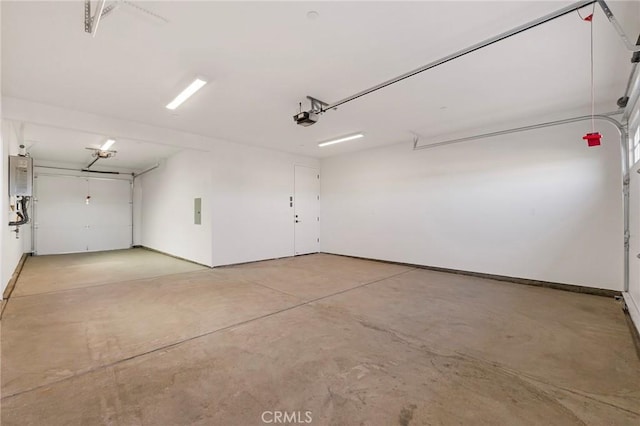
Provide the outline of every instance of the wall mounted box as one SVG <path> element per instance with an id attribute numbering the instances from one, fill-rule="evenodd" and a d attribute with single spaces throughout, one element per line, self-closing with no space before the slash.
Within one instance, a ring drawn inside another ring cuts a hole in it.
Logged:
<path id="1" fill-rule="evenodd" d="M 21 156 L 9 156 L 9 196 L 32 196 L 33 188 L 33 160 L 31 157 Z"/>
<path id="2" fill-rule="evenodd" d="M 201 225 L 201 198 L 195 198 L 194 201 L 194 224 L 199 225 Z"/>

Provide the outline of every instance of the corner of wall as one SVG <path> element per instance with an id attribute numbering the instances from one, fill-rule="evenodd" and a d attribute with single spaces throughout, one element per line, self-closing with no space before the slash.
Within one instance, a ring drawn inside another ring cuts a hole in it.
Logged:
<path id="1" fill-rule="evenodd" d="M 1 222 L 2 230 L 0 234 L 2 245 L 2 256 L 0 264 L 0 294 L 3 292 L 8 283 L 24 252 L 24 235 L 20 235 L 20 239 L 16 238 L 16 235 L 11 228 L 7 225 L 10 219 L 10 210 L 8 194 L 9 183 L 8 180 L 8 157 L 11 155 L 16 155 L 19 151 L 18 147 L 19 143 L 13 129 L 13 124 L 3 119 L 0 132 L 1 144 L 0 156 L 2 157 L 0 171 L 2 178 L 2 184 L 0 188 L 0 192 L 2 193 L 0 207 L 2 209 Z"/>

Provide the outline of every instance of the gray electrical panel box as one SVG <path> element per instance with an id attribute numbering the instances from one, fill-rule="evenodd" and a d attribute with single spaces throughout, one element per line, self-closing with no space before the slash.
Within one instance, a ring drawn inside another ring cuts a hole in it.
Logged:
<path id="1" fill-rule="evenodd" d="M 194 201 L 194 224 L 199 225 L 201 224 L 201 198 L 195 198 Z"/>
<path id="2" fill-rule="evenodd" d="M 32 196 L 33 184 L 33 160 L 31 157 L 21 156 L 9 156 L 9 196 Z"/>

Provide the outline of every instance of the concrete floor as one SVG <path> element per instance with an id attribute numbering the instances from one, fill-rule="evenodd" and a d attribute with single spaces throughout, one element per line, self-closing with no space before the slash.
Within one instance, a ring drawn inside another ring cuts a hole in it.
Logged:
<path id="1" fill-rule="evenodd" d="M 2 349 L 2 425 L 261 425 L 264 411 L 300 412 L 297 419 L 305 421 L 308 410 L 313 425 L 640 425 L 640 364 L 621 307 L 613 299 L 423 270 L 402 266 L 321 254 L 214 269 L 208 269 L 144 249 L 113 252 L 28 258 L 0 324 Z M 272 422 L 273 414 L 266 413 L 264 419 Z"/>

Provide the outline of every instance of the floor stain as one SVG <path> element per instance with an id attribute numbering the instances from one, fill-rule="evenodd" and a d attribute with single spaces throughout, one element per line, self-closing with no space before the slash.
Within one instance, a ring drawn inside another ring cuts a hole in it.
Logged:
<path id="1" fill-rule="evenodd" d="M 414 410 L 418 407 L 414 404 L 411 404 L 403 408 L 400 412 L 399 419 L 399 424 L 402 426 L 408 426 L 413 418 L 413 416 Z"/>

